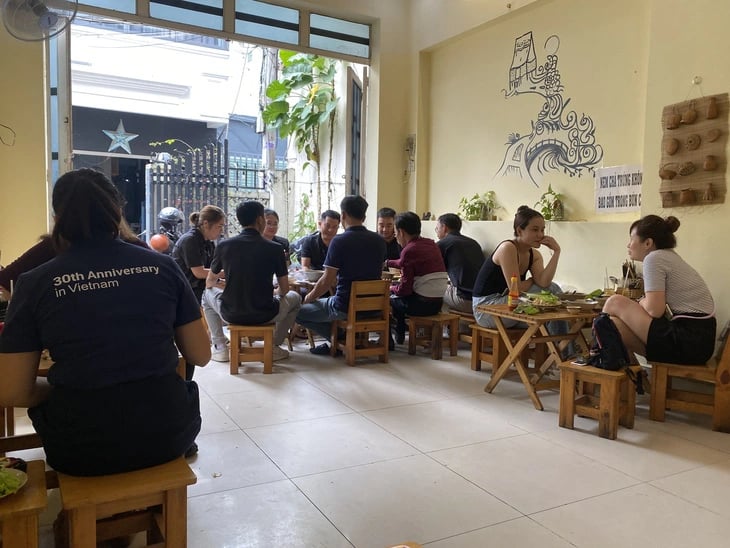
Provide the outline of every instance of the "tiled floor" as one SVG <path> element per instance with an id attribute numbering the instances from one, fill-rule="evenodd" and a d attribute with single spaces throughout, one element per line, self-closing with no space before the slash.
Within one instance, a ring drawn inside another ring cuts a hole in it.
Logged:
<path id="1" fill-rule="evenodd" d="M 411 357 L 400 346 L 387 365 L 368 360 L 351 369 L 341 359 L 313 356 L 301 344 L 289 360 L 274 366 L 275 374 L 263 376 L 260 367 L 243 367 L 239 376 L 229 376 L 228 365 L 213 362 L 195 373 L 202 393 L 203 429 L 198 439 L 200 454 L 189 461 L 199 479 L 189 490 L 189 547 L 334 547 L 380 548 L 410 539 L 432 548 L 513 547 L 727 547 L 730 543 L 730 434 L 713 433 L 703 418 L 670 413 L 666 424 L 648 421 L 648 399 L 640 396 L 635 430 L 621 429 L 615 442 L 599 438 L 594 420 L 577 418 L 574 432 L 557 427 L 558 393 L 540 392 L 546 411 L 536 411 L 516 378 L 504 380 L 491 395 L 482 392 L 490 373 L 469 370 L 469 349 L 435 362 L 425 352 Z M 46 531 L 42 546 L 53 546 Z"/>

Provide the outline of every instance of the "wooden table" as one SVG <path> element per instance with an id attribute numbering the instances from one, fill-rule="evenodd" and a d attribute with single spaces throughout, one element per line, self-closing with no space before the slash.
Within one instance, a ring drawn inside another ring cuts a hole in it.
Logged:
<path id="1" fill-rule="evenodd" d="M 0 520 L 3 542 L 3 546 L 7 548 L 36 548 L 39 544 L 39 515 L 46 506 L 47 496 L 44 461 L 37 460 L 28 462 L 28 483 L 17 493 L 0 500 Z"/>
<path id="2" fill-rule="evenodd" d="M 576 314 L 572 314 L 563 309 L 531 315 L 514 313 L 505 303 L 497 305 L 480 305 L 479 310 L 492 316 L 495 322 L 503 343 L 508 351 L 508 355 L 495 371 L 494 369 L 490 380 L 484 391 L 491 393 L 507 372 L 510 365 L 514 365 L 536 409 L 540 410 L 544 409 L 536 390 L 551 387 L 558 387 L 559 383 L 540 384 L 541 379 L 551 366 L 562 362 L 561 352 L 570 341 L 575 341 L 587 356 L 588 346 L 580 330 L 596 316 L 597 312 L 586 310 Z M 531 378 L 528 374 L 527 364 L 522 362 L 521 353 L 531 343 L 545 343 L 548 351 L 548 358 L 538 368 Z M 528 326 L 518 341 L 513 345 L 502 320 L 510 319 L 522 322 Z M 550 335 L 546 324 L 551 321 L 566 321 L 568 325 L 568 333 L 559 335 Z"/>

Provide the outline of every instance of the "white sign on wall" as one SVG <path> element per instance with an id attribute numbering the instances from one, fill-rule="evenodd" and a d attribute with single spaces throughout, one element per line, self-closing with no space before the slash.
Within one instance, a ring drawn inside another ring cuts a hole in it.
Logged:
<path id="1" fill-rule="evenodd" d="M 597 213 L 610 213 L 634 211 L 639 211 L 641 206 L 642 180 L 642 165 L 622 165 L 595 169 L 595 208 Z"/>

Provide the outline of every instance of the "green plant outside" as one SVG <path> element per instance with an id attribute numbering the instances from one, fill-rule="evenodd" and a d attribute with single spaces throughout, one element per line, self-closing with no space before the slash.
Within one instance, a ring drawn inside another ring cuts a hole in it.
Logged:
<path id="1" fill-rule="evenodd" d="M 277 130 L 279 136 L 283 139 L 291 136 L 298 151 L 305 154 L 307 161 L 302 165 L 303 170 L 309 167 L 315 169 L 317 176 L 316 194 L 317 198 L 317 209 L 321 211 L 321 167 L 320 132 L 322 128 L 330 128 L 330 160 L 332 156 L 334 120 L 339 99 L 335 95 L 334 81 L 336 73 L 337 61 L 328 58 L 285 50 L 279 50 L 279 57 L 281 64 L 281 78 L 270 83 L 265 93 L 270 101 L 262 113 L 263 119 L 267 126 Z M 331 181 L 331 173 L 328 173 L 327 181 Z"/>
<path id="2" fill-rule="evenodd" d="M 310 234 L 317 229 L 317 225 L 315 217 L 315 213 L 311 210 L 310 198 L 308 194 L 304 193 L 301 196 L 301 206 L 295 217 L 293 222 L 292 231 L 289 235 L 289 240 L 293 242 L 305 235 Z"/>

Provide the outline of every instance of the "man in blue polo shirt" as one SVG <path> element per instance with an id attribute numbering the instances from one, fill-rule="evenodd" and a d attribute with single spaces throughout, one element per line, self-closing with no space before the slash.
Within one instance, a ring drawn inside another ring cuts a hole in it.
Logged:
<path id="1" fill-rule="evenodd" d="M 246 201 L 237 206 L 236 215 L 243 229 L 240 235 L 222 241 L 216 248 L 210 267 L 202 302 L 213 345 L 212 360 L 217 361 L 229 361 L 229 355 L 223 330 L 223 323 L 251 325 L 275 323 L 273 356 L 275 361 L 288 358 L 288 352 L 280 346 L 293 324 L 301 303 L 299 295 L 293 291 L 289 291 L 288 272 L 282 248 L 278 243 L 268 240 L 262 236 L 266 223 L 263 204 L 255 201 Z M 278 281 L 278 294 L 274 296 L 272 280 L 275 275 Z"/>
<path id="2" fill-rule="evenodd" d="M 347 318 L 351 285 L 355 281 L 381 279 L 382 269 L 386 254 L 385 242 L 380 236 L 363 226 L 368 205 L 367 201 L 360 196 L 346 196 L 341 203 L 341 223 L 345 229 L 343 233 L 334 237 L 330 243 L 324 263 L 324 273 L 311 292 L 307 294 L 295 322 L 329 340 L 333 321 Z M 324 343 L 310 350 L 314 354 L 327 355 L 330 351 L 329 344 Z M 336 283 L 336 293 L 332 296 L 320 299 L 332 286 Z"/>

